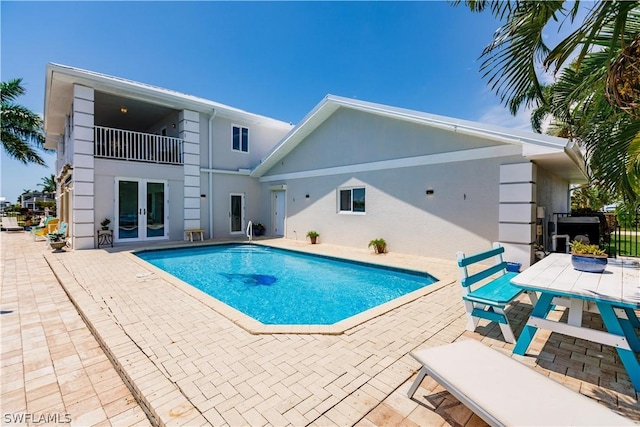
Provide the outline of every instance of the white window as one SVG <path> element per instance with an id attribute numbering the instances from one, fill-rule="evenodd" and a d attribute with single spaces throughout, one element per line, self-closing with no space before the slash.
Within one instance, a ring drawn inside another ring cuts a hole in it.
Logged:
<path id="1" fill-rule="evenodd" d="M 365 213 L 365 187 L 355 187 L 353 188 L 347 188 L 339 189 L 339 199 L 338 201 L 340 213 Z"/>
<path id="2" fill-rule="evenodd" d="M 249 140 L 249 129 L 245 127 L 233 125 L 232 130 L 232 149 L 235 151 L 248 152 Z"/>

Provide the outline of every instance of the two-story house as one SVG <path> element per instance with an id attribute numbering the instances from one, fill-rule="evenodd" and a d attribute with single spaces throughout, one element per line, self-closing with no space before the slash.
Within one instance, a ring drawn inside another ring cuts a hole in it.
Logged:
<path id="1" fill-rule="evenodd" d="M 549 246 L 553 214 L 570 210 L 570 185 L 585 182 L 586 168 L 579 147 L 564 139 L 329 95 L 296 126 L 189 95 L 128 80 L 61 65 L 47 65 L 45 113 L 46 147 L 57 150 L 58 215 L 69 224 L 74 249 L 94 248 L 98 224 L 105 218 L 111 219 L 115 244 L 155 240 L 184 240 L 186 228 L 202 228 L 207 239 L 243 235 L 248 221 L 265 223 L 268 235 L 304 240 L 308 230 L 319 231 L 322 242 L 365 248 L 369 240 L 384 237 L 392 251 L 453 259 L 457 250 L 473 251 L 486 249 L 492 241 L 501 241 L 507 249 L 507 258 L 529 266 L 537 245 Z"/>
<path id="2" fill-rule="evenodd" d="M 98 225 L 105 218 L 111 219 L 115 243 L 154 240 L 183 240 L 186 228 L 205 228 L 205 238 L 231 236 L 244 233 L 248 219 L 258 220 L 259 182 L 249 176 L 250 170 L 292 128 L 290 124 L 189 95 L 98 73 L 50 63 L 46 73 L 45 116 L 46 147 L 57 150 L 56 174 L 59 193 L 59 216 L 70 225 L 69 231 L 74 249 L 94 248 Z"/>

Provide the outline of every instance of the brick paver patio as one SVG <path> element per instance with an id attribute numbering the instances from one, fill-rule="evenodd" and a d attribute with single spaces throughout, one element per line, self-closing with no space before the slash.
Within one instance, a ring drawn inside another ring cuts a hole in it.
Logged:
<path id="1" fill-rule="evenodd" d="M 149 421 L 80 316 L 44 259 L 44 242 L 35 242 L 29 233 L 2 233 L 0 234 L 2 255 L 0 270 L 2 286 L 0 301 L 1 343 L 0 406 L 2 410 L 2 425 L 51 425 L 68 423 L 79 426 L 94 425 L 150 425 Z"/>
<path id="2" fill-rule="evenodd" d="M 408 353 L 416 348 L 440 345 L 462 339 L 477 339 L 510 355 L 512 346 L 502 342 L 498 327 L 482 326 L 477 333 L 464 332 L 465 321 L 454 262 L 389 253 L 380 257 L 353 249 L 274 239 L 270 244 L 390 264 L 429 272 L 448 283 L 431 293 L 337 335 L 305 334 L 252 334 L 202 301 L 203 297 L 183 291 L 153 269 L 146 267 L 121 248 L 52 253 L 26 233 L 2 233 L 2 401 L 3 423 L 5 414 L 61 411 L 79 425 L 121 425 L 143 423 L 174 425 L 316 425 L 320 426 L 347 425 L 375 426 L 416 425 L 481 425 L 485 424 L 428 377 L 411 401 L 405 395 L 419 366 Z M 640 422 L 639 399 L 613 349 L 557 334 L 539 333 L 527 356 L 514 358 L 619 412 Z M 531 309 L 525 296 L 509 313 L 518 334 Z M 584 322 L 600 322 L 596 315 L 586 315 Z M 62 319 L 56 323 L 48 315 Z M 141 405 L 150 417 L 146 420 Z"/>

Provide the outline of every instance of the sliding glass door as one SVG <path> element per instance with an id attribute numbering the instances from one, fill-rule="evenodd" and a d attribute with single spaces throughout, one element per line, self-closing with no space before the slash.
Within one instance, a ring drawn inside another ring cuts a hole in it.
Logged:
<path id="1" fill-rule="evenodd" d="M 122 178 L 116 180 L 116 198 L 117 202 L 115 232 L 115 241 L 133 241 L 163 239 L 168 238 L 168 198 L 166 181 Z"/>

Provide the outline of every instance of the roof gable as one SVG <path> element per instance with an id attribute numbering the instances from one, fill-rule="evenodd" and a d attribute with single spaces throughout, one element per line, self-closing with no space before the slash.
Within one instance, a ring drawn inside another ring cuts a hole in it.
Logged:
<path id="1" fill-rule="evenodd" d="M 568 167 L 573 169 L 565 174 L 567 178 L 580 181 L 584 179 L 585 173 L 584 161 L 581 153 L 573 143 L 565 139 L 536 133 L 506 128 L 426 113 L 418 111 L 389 106 L 331 95 L 327 96 L 285 136 L 250 174 L 255 177 L 261 177 L 293 150 L 300 143 L 340 108 L 349 108 L 380 116 L 392 118 L 443 130 L 486 139 L 506 144 L 513 144 L 522 147 L 523 156 L 527 157 L 533 160 L 554 157 L 556 167 L 558 163 L 556 157 L 562 157 L 565 161 L 560 162 L 560 168 L 553 172 L 560 172 Z"/>

